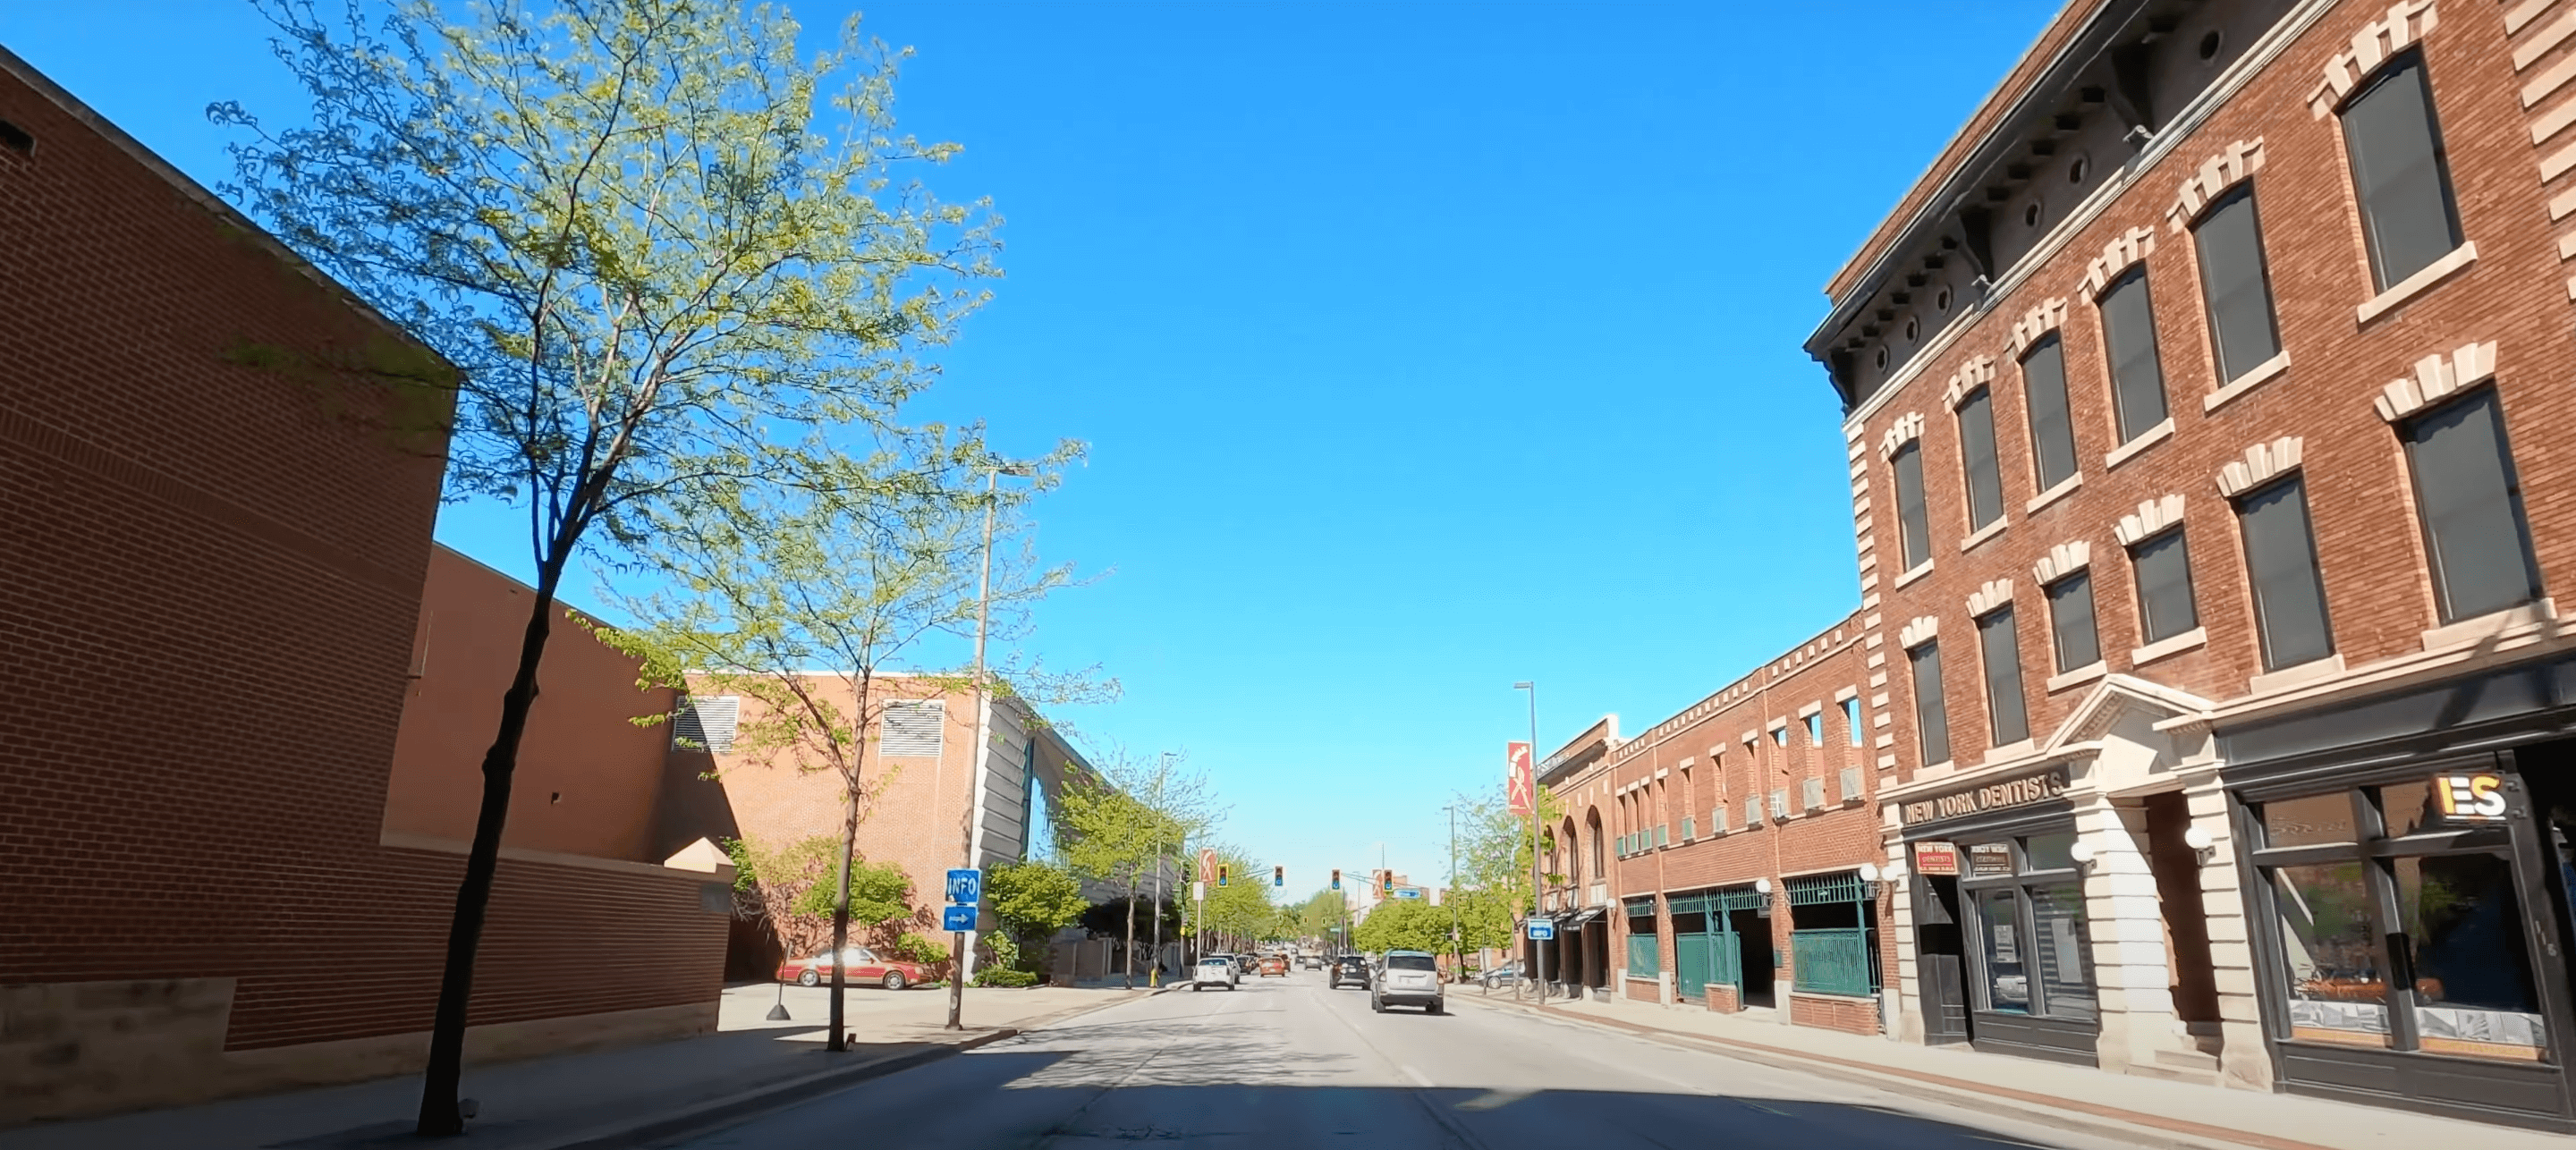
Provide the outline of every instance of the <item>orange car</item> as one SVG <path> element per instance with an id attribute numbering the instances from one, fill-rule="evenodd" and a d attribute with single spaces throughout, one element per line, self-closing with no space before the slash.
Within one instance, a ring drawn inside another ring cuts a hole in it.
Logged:
<path id="1" fill-rule="evenodd" d="M 1281 955 L 1268 955 L 1261 960 L 1258 972 L 1260 976 L 1266 977 L 1274 975 L 1285 976 L 1289 973 L 1287 960 Z"/>

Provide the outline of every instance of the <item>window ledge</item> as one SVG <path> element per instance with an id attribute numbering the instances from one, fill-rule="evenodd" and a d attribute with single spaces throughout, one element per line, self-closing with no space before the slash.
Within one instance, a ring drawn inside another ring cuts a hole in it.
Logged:
<path id="1" fill-rule="evenodd" d="M 2263 694 L 2286 689 L 2339 675 L 2347 669 L 2342 653 L 2338 652 L 2323 658 L 2289 666 L 2252 676 L 2248 685 L 2248 694 Z"/>
<path id="2" fill-rule="evenodd" d="M 2081 486 L 2083 481 L 2083 474 L 2079 471 L 2031 499 L 2026 505 L 2026 514 L 2034 513 L 2069 494 Z"/>
<path id="3" fill-rule="evenodd" d="M 2356 313 L 2356 326 L 2366 325 L 2388 311 L 2404 304 L 2438 284 L 2473 265 L 2478 255 L 2473 242 L 2465 242 L 2429 265 L 2358 306 Z"/>
<path id="4" fill-rule="evenodd" d="M 1966 552 L 2002 533 L 2008 524 L 2008 518 L 1999 515 L 1994 521 L 1973 532 L 1960 542 L 1959 547 L 1960 552 Z"/>
<path id="5" fill-rule="evenodd" d="M 2245 372 L 2203 398 L 2204 413 L 2211 412 L 2285 372 L 2290 365 L 2290 358 L 2287 351 L 2283 350 L 2264 362 Z"/>
<path id="6" fill-rule="evenodd" d="M 2036 742 L 2034 738 L 2026 737 L 2015 742 L 1993 747 L 1987 750 L 1980 765 L 1987 765 L 2010 760 L 2027 755 L 2036 749 Z"/>
<path id="7" fill-rule="evenodd" d="M 2436 627 L 2422 633 L 2422 647 L 2428 652 L 2470 647 L 2507 632 L 2557 619 L 2553 598 L 2542 598 L 2528 603 Z"/>
<path id="8" fill-rule="evenodd" d="M 1897 576 L 1893 582 L 1892 588 L 1900 589 L 1928 575 L 1934 569 L 1934 560 L 1928 559 L 1917 566 Z"/>
<path id="9" fill-rule="evenodd" d="M 2150 644 L 2136 648 L 2131 653 L 2132 666 L 2140 666 L 2176 654 L 2205 646 L 2207 641 L 2206 627 L 2195 627 L 2189 630 Z"/>
<path id="10" fill-rule="evenodd" d="M 2144 450 L 2172 437 L 2175 430 L 2175 422 L 2170 415 L 2163 421 L 2105 455 L 2105 470 L 2114 469 Z"/>
<path id="11" fill-rule="evenodd" d="M 2045 691 L 2053 693 L 2095 681 L 2103 677 L 2107 671 L 2106 661 L 2098 659 L 2092 663 L 2048 678 L 2045 682 Z"/>

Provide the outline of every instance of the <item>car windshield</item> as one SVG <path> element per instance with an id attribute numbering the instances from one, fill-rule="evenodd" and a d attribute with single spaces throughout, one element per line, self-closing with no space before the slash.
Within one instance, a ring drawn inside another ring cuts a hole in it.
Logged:
<path id="1" fill-rule="evenodd" d="M 1399 955 L 1388 958 L 1386 965 L 1390 970 L 1431 971 L 1436 969 L 1436 962 L 1431 956 L 1411 955 Z"/>

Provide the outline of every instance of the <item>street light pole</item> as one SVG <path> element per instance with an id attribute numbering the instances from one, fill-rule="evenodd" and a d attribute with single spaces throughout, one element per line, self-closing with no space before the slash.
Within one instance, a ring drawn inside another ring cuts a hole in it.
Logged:
<path id="1" fill-rule="evenodd" d="M 1528 692 L 1530 747 L 1532 779 L 1530 788 L 1533 900 L 1530 916 L 1534 922 L 1544 903 L 1540 858 L 1540 830 L 1542 811 L 1538 781 L 1538 746 L 1534 681 L 1514 683 L 1514 688 Z M 1533 938 L 1529 942 L 1533 956 L 1532 980 L 1535 985 L 1539 1004 L 1543 1006 L 1548 994 L 1545 978 L 1546 948 Z"/>
<path id="2" fill-rule="evenodd" d="M 1155 800 L 1156 835 L 1153 913 L 1154 920 L 1153 963 L 1149 977 L 1149 986 L 1159 986 L 1162 945 L 1162 923 L 1160 915 L 1160 898 L 1164 890 L 1162 866 L 1164 861 L 1162 837 L 1165 826 L 1161 807 L 1164 784 L 1170 765 L 1170 752 L 1163 752 L 1156 779 Z"/>
<path id="3" fill-rule="evenodd" d="M 1452 931 L 1453 957 L 1452 976 L 1457 979 L 1463 977 L 1463 941 L 1459 908 L 1455 900 L 1457 896 L 1456 845 L 1456 819 L 1457 807 L 1454 802 L 1448 806 L 1450 838 L 1447 892 L 1444 898 L 1452 909 L 1453 926 Z"/>
<path id="4" fill-rule="evenodd" d="M 990 699 L 986 660 L 992 544 L 1000 467 L 988 468 L 988 486 L 982 537 L 974 663 L 974 676 L 978 702 L 976 736 L 969 769 L 977 773 L 974 785 L 980 787 L 983 757 L 988 749 Z M 962 1030 L 962 1006 L 967 954 L 966 932 L 953 932 L 950 991 L 946 1030 Z M 961 835 L 961 868 L 975 869 L 972 826 L 978 820 L 975 805 L 970 799 L 966 827 Z"/>

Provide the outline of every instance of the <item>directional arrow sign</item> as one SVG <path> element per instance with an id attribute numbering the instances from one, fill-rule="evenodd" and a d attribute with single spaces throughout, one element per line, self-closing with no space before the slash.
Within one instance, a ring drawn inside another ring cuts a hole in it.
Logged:
<path id="1" fill-rule="evenodd" d="M 1546 919 L 1532 919 L 1527 924 L 1527 937 L 1534 941 L 1551 941 L 1555 937 L 1554 922 Z"/>

